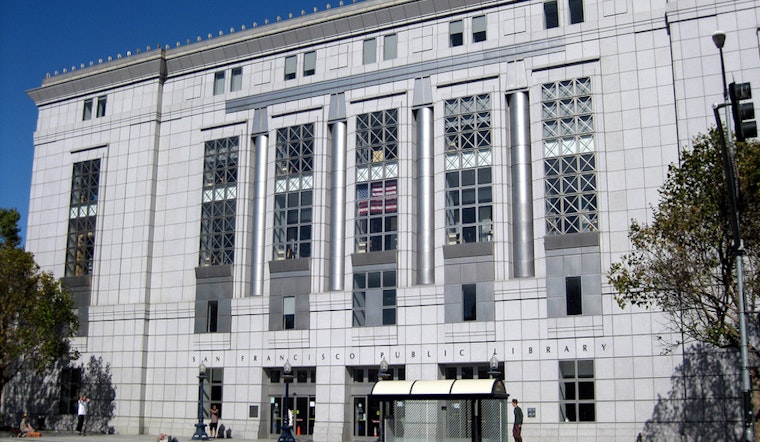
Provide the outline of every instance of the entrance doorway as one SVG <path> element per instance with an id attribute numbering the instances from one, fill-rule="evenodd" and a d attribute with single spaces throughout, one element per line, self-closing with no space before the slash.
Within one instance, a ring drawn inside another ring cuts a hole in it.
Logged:
<path id="1" fill-rule="evenodd" d="M 316 399 L 315 395 L 304 396 L 300 396 L 293 394 L 290 399 L 290 408 L 292 411 L 292 431 L 294 435 L 312 435 L 314 430 Z M 285 396 L 269 396 L 270 410 L 270 417 L 269 430 L 270 434 L 279 434 L 285 414 Z"/>

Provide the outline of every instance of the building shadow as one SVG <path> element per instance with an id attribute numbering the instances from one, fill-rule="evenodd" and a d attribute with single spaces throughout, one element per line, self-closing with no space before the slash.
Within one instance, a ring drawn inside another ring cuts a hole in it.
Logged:
<path id="1" fill-rule="evenodd" d="M 659 396 L 651 417 L 646 423 L 637 440 L 644 441 L 732 441 L 740 439 L 742 410 L 740 367 L 740 358 L 738 350 L 728 349 L 720 349 L 704 344 L 697 344 L 688 348 L 681 365 L 678 366 L 672 378 L 672 387 L 666 397 Z"/>

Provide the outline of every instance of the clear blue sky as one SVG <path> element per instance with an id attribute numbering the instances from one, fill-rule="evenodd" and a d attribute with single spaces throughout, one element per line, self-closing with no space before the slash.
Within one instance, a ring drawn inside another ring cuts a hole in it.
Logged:
<path id="1" fill-rule="evenodd" d="M 288 0 L 282 1 L 260 0 L 134 0 L 124 1 L 100 0 L 0 0 L 0 208 L 16 208 L 21 214 L 20 227 L 25 238 L 33 156 L 33 133 L 36 127 L 37 109 L 25 91 L 39 86 L 46 74 L 94 61 L 141 48 L 170 45 L 174 47 L 177 41 L 195 40 L 198 35 L 205 39 L 209 33 L 216 35 L 221 30 L 227 35 L 231 26 L 240 31 L 242 25 L 250 28 L 255 20 L 261 26 L 266 18 L 272 23 L 278 15 L 284 19 L 291 13 L 298 17 L 303 9 L 310 14 L 315 6 L 322 12 L 330 2 L 335 8 L 339 0 Z M 343 0 L 347 4 L 353 0 Z"/>

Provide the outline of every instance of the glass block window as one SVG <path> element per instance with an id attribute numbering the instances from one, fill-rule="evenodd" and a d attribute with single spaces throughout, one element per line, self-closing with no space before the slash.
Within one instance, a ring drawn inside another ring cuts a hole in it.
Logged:
<path id="1" fill-rule="evenodd" d="M 387 250 L 397 250 L 397 187 L 398 167 L 398 109 L 393 109 L 357 115 L 356 140 L 356 222 L 355 229 L 356 251 L 360 253 Z"/>
<path id="2" fill-rule="evenodd" d="M 444 125 L 446 184 L 446 231 L 448 244 L 491 241 L 493 217 L 492 202 L 492 170 L 491 109 L 490 96 L 486 94 L 447 100 L 444 105 Z"/>
<path id="3" fill-rule="evenodd" d="M 201 217 L 200 250 L 199 265 L 204 266 L 233 264 L 234 258 L 236 199 L 236 192 L 238 160 L 239 137 L 231 137 L 206 142 L 205 147 Z"/>
<path id="4" fill-rule="evenodd" d="M 560 419 L 564 422 L 595 422 L 595 395 L 594 360 L 564 360 L 559 362 L 560 383 Z"/>
<path id="5" fill-rule="evenodd" d="M 598 227 L 593 113 L 590 78 L 575 79 L 546 84 L 542 85 L 542 105 L 545 193 L 547 234 L 552 235 L 596 231 Z"/>
<path id="6" fill-rule="evenodd" d="M 92 274 L 97 213 L 97 206 L 99 189 L 100 159 L 96 159 L 73 164 L 66 256 L 65 276 L 80 276 Z"/>
<path id="7" fill-rule="evenodd" d="M 396 270 L 386 270 L 384 271 L 356 272 L 353 276 L 352 313 L 354 327 L 390 325 L 396 324 Z"/>
<path id="8" fill-rule="evenodd" d="M 278 129 L 276 139 L 275 185 L 274 236 L 273 244 L 275 260 L 311 257 L 312 221 L 312 201 L 314 146 L 314 123 L 307 124 Z"/>

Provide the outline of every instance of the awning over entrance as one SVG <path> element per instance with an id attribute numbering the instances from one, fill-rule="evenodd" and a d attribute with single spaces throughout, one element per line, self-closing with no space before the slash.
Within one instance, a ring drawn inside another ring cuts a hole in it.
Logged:
<path id="1" fill-rule="evenodd" d="M 503 381 L 496 379 L 461 379 L 457 380 L 426 380 L 404 381 L 393 381 L 385 380 L 376 382 L 372 389 L 371 396 L 383 399 L 414 399 L 455 397 L 470 398 L 498 398 L 505 399 L 509 397 L 506 391 Z"/>

